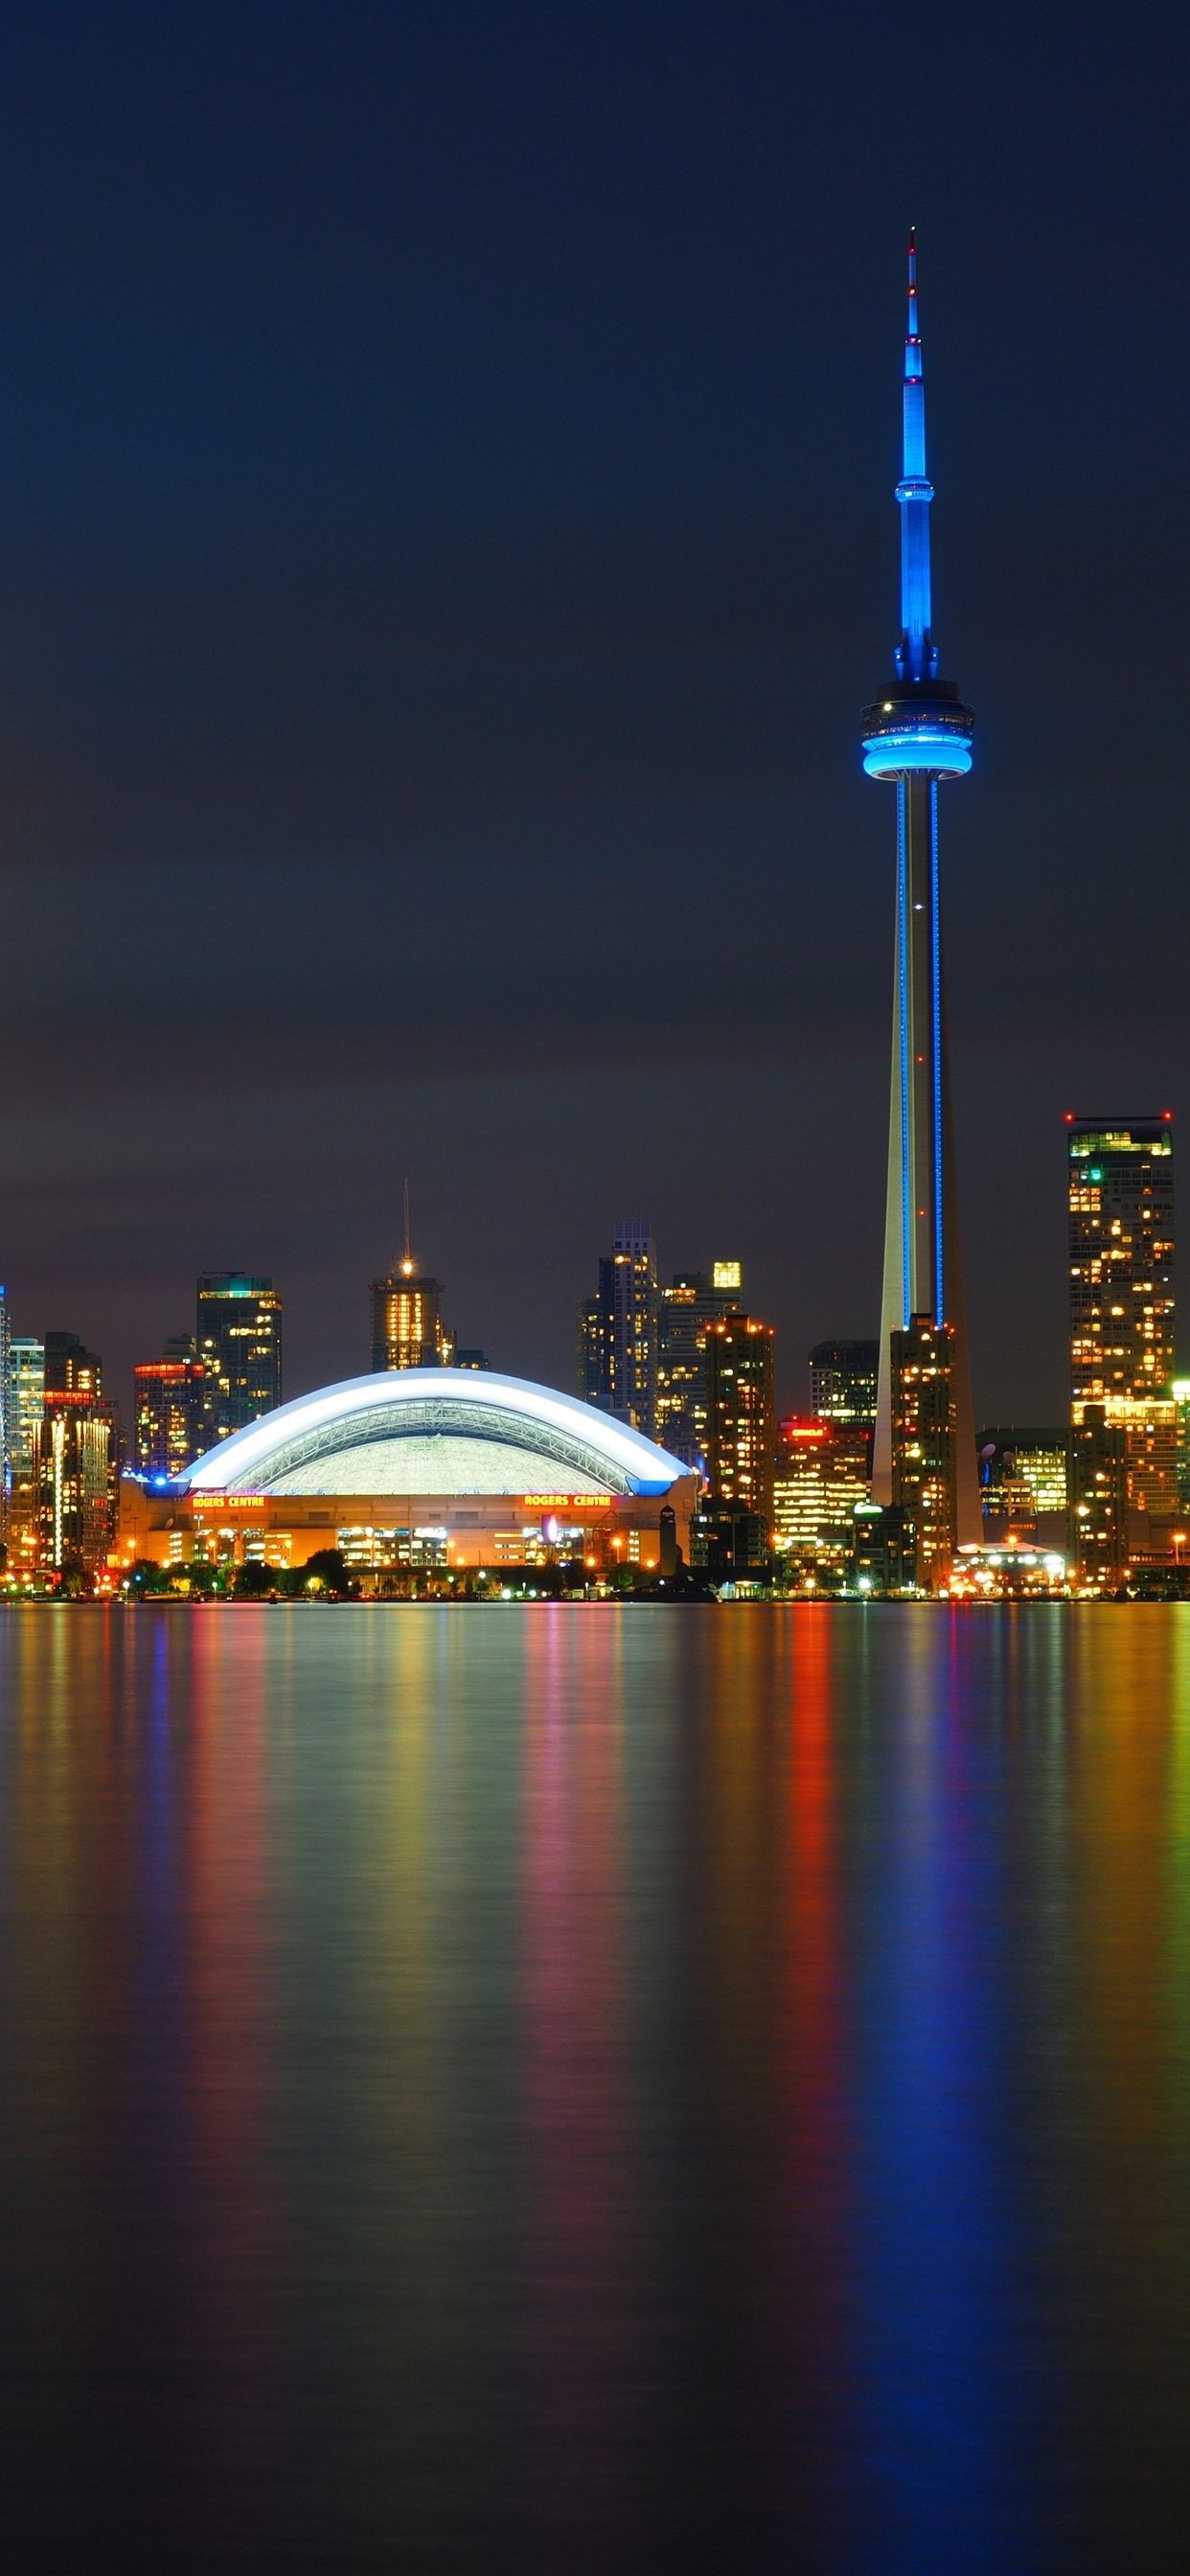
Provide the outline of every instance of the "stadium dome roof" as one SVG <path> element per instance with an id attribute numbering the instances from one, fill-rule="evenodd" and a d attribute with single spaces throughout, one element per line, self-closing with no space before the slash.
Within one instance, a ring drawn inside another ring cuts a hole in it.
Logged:
<path id="1" fill-rule="evenodd" d="M 569 1494 L 613 1497 L 664 1493 L 688 1468 L 630 1427 L 575 1397 L 495 1372 L 431 1368 L 375 1374 L 342 1382 L 289 1402 L 230 1436 L 191 1467 L 180 1482 L 192 1492 L 297 1494 L 516 1494 L 563 1486 Z"/>

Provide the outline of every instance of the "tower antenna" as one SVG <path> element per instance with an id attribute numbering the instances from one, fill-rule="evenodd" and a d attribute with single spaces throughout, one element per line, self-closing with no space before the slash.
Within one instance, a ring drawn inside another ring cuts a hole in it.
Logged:
<path id="1" fill-rule="evenodd" d="M 409 1179 L 405 1178 L 403 1186 L 403 1259 L 402 1266 L 407 1276 L 412 1272 L 413 1264 L 411 1249 L 410 1198 Z"/>

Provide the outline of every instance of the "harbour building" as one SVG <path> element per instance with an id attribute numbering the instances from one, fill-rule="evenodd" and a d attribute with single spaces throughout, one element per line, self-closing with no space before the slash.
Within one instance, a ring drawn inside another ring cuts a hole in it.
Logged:
<path id="1" fill-rule="evenodd" d="M 979 1543 L 981 1522 L 959 1237 L 940 899 L 939 788 L 970 771 L 973 719 L 954 683 L 942 677 L 932 621 L 930 507 L 935 493 L 927 472 L 922 342 L 919 328 L 916 243 L 909 235 L 908 312 L 902 387 L 902 472 L 896 488 L 901 538 L 901 633 L 893 654 L 893 673 L 863 717 L 863 760 L 868 776 L 893 785 L 897 801 L 892 1054 L 884 1263 L 872 1494 L 883 1505 L 895 1500 L 912 1475 L 897 1458 L 893 1336 L 916 1338 L 927 1329 L 945 1340 L 954 1432 L 948 1468 L 955 1490 L 935 1519 L 961 1545 Z"/>

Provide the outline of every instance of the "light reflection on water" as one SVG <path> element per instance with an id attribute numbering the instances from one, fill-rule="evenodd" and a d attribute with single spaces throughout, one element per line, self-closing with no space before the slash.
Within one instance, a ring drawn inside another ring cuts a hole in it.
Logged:
<path id="1" fill-rule="evenodd" d="M 37 2566 L 635 2570 L 798 2567 L 832 2576 L 1182 2567 L 1190 2530 L 1190 1608 L 946 1612 L 539 1607 L 502 1610 L 27 1610 L 0 1616 L 0 2216 L 6 2332 L 5 2503 L 13 2563 Z"/>

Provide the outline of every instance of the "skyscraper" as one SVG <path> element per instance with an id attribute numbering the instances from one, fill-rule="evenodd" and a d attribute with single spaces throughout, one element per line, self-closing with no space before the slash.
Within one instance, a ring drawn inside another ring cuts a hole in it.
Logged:
<path id="1" fill-rule="evenodd" d="M 614 1304 L 610 1259 L 601 1258 L 598 1267 L 599 1286 L 595 1294 L 580 1301 L 577 1322 L 577 1389 L 583 1400 L 604 1410 L 612 1410 L 612 1331 Z"/>
<path id="2" fill-rule="evenodd" d="M 442 1284 L 419 1269 L 411 1248 L 409 1181 L 404 1182 L 404 1227 L 402 1256 L 385 1275 L 370 1282 L 371 1330 L 371 1371 L 375 1373 L 451 1364 L 454 1346 L 442 1320 Z"/>
<path id="3" fill-rule="evenodd" d="M 451 1360 L 451 1345 L 441 1314 L 442 1288 L 440 1282 L 421 1271 L 408 1251 L 391 1272 L 370 1282 L 372 1372 L 445 1365 Z"/>
<path id="4" fill-rule="evenodd" d="M 655 1249 L 649 1225 L 639 1221 L 622 1221 L 614 1230 L 612 1266 L 613 1288 L 612 1331 L 616 1410 L 646 1437 L 654 1436 L 658 1346 L 658 1285 Z"/>
<path id="5" fill-rule="evenodd" d="M 104 1404 L 101 1360 L 74 1332 L 48 1331 L 44 1346 L 44 1402 L 35 1451 L 39 1553 L 42 1564 L 62 1572 L 74 1564 L 92 1572 L 100 1565 L 114 1540 L 118 1466 L 118 1431 L 113 1408 Z"/>
<path id="6" fill-rule="evenodd" d="M 228 1273 L 200 1275 L 197 1288 L 196 1356 L 207 1372 L 207 1440 L 211 1446 L 280 1404 L 282 1397 L 282 1306 L 271 1277 Z"/>
<path id="7" fill-rule="evenodd" d="M 1173 1134 L 1170 1116 L 1081 1119 L 1067 1118 L 1074 1544 L 1085 1576 L 1106 1580 L 1121 1573 L 1130 1556 L 1156 1552 L 1179 1509 L 1177 1407 L 1174 1389 L 1174 1297 Z"/>
<path id="8" fill-rule="evenodd" d="M 711 1270 L 675 1273 L 669 1286 L 659 1291 L 656 1438 L 673 1454 L 692 1464 L 706 1455 L 707 1436 L 706 1328 L 739 1307 L 742 1293 L 742 1265 L 733 1259 L 715 1261 Z"/>
<path id="9" fill-rule="evenodd" d="M 926 1314 L 912 1316 L 907 1327 L 890 1335 L 893 1479 L 893 1504 L 915 1528 L 917 1583 L 933 1592 L 946 1587 L 956 1548 L 957 1486 L 955 1468 L 956 1414 L 954 1383 L 954 1328 Z"/>
<path id="10" fill-rule="evenodd" d="M 201 1455 L 207 1444 L 208 1377 L 203 1364 L 192 1357 L 170 1357 L 134 1366 L 135 1450 L 137 1471 L 144 1476 L 177 1477 Z"/>
<path id="11" fill-rule="evenodd" d="M 44 1406 L 45 1352 L 42 1340 L 13 1336 L 8 1347 L 8 1413 L 11 1468 L 8 1520 L 9 1572 L 30 1573 L 37 1559 L 37 1470 L 38 1444 Z"/>
<path id="12" fill-rule="evenodd" d="M 866 774 L 895 784 L 897 800 L 897 869 L 892 1066 L 879 1389 L 873 1461 L 873 1498 L 885 1504 L 893 1499 L 896 1476 L 891 1339 L 921 1318 L 948 1329 L 956 1433 L 954 1518 L 959 1543 L 979 1542 L 980 1511 L 960 1260 L 939 902 L 938 789 L 942 781 L 963 776 L 970 770 L 973 719 L 953 684 L 939 677 L 939 651 L 932 634 L 929 510 L 934 490 L 927 476 L 922 345 L 918 325 L 915 235 L 910 234 L 908 265 L 908 323 L 904 358 L 902 475 L 896 489 L 901 525 L 901 637 L 893 652 L 894 676 L 863 716 L 863 751 Z"/>
<path id="13" fill-rule="evenodd" d="M 620 1417 L 650 1438 L 655 1435 L 658 1350 L 658 1287 L 655 1249 L 650 1228 L 643 1222 L 623 1221 L 615 1227 L 612 1256 L 599 1261 L 599 1292 L 580 1306 L 578 1324 L 580 1390 L 586 1400 Z"/>
<path id="14" fill-rule="evenodd" d="M 708 1325 L 706 1334 L 708 1422 L 707 1473 L 712 1492 L 728 1503 L 742 1505 L 762 1523 L 766 1545 L 771 1544 L 773 1525 L 774 1451 L 774 1334 L 771 1326 L 738 1310 Z"/>

